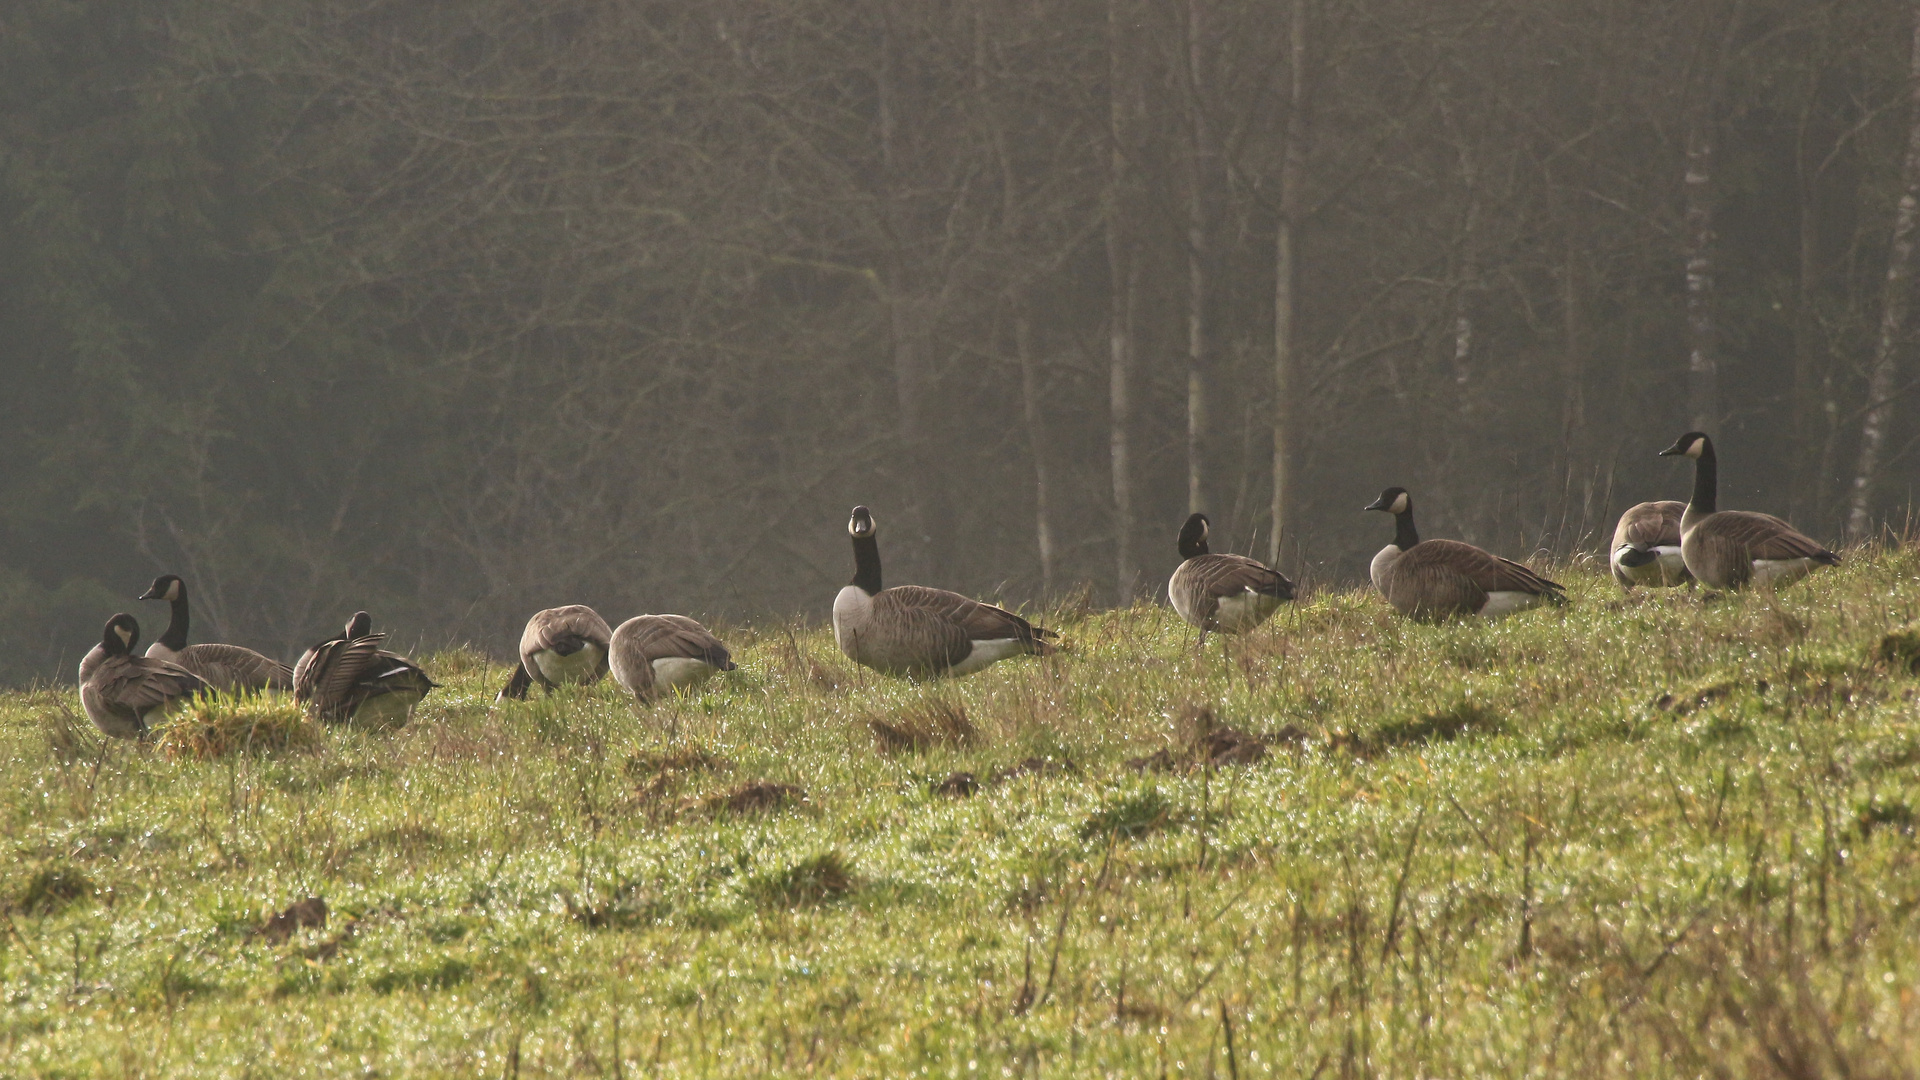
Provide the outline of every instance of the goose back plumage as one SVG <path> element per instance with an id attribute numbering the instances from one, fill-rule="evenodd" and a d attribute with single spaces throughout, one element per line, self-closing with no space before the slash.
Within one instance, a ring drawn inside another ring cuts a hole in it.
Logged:
<path id="1" fill-rule="evenodd" d="M 609 648 L 613 632 L 604 618 L 586 605 L 567 605 L 539 611 L 527 621 L 519 646 L 519 665 L 506 687 L 500 692 L 499 698 L 524 698 L 534 684 L 550 690 L 563 683 L 591 684 L 609 672 Z"/>
<path id="2" fill-rule="evenodd" d="M 1839 565 L 1841 557 L 1773 515 L 1744 511 L 1717 511 L 1717 455 L 1710 436 L 1698 431 L 1686 433 L 1659 455 L 1693 457 L 1695 466 L 1695 487 L 1681 519 L 1681 553 L 1687 568 L 1696 579 L 1714 588 L 1739 589 L 1753 585 L 1783 587 L 1823 566 Z"/>
<path id="3" fill-rule="evenodd" d="M 1676 586 L 1694 580 L 1685 565 L 1681 549 L 1681 521 L 1686 505 L 1676 500 L 1642 502 L 1624 512 L 1617 523 L 1610 552 L 1609 563 L 1614 578 L 1624 588 L 1639 586 L 1662 587 Z"/>
<path id="4" fill-rule="evenodd" d="M 366 612 L 359 612 L 350 620 L 343 635 L 321 643 L 308 650 L 294 667 L 294 698 L 305 705 L 310 716 L 322 721 L 360 727 L 390 727 L 406 722 L 412 710 L 437 684 L 412 660 L 380 648 L 387 635 L 371 632 L 371 619 Z"/>
<path id="5" fill-rule="evenodd" d="M 104 628 L 102 642 L 89 652 L 80 665 L 80 697 L 83 708 L 96 727 L 107 735 L 119 738 L 141 738 L 168 712 L 209 687 L 203 679 L 175 663 L 159 658 L 133 655 L 132 648 L 138 637 L 138 625 L 132 616 L 122 613 L 111 618 Z"/>
<path id="6" fill-rule="evenodd" d="M 1455 540 L 1421 540 L 1414 525 L 1410 495 L 1402 488 L 1388 488 L 1368 509 L 1390 512 L 1396 517 L 1396 539 L 1373 558 L 1369 573 L 1378 591 L 1402 614 L 1420 621 L 1436 621 L 1459 615 L 1476 614 L 1490 619 L 1544 604 L 1565 604 L 1564 587 L 1523 565 Z"/>
<path id="7" fill-rule="evenodd" d="M 832 611 L 836 644 L 851 660 L 885 674 L 918 679 L 969 674 L 1016 654 L 1048 655 L 1056 650 L 1052 633 L 1005 609 L 946 590 L 911 585 L 882 588 L 876 528 L 867 507 L 855 507 L 848 526 L 855 552 L 856 574 L 836 597 Z"/>
<path id="8" fill-rule="evenodd" d="M 1168 600 L 1185 621 L 1205 632 L 1241 633 L 1263 623 L 1284 602 L 1294 598 L 1293 582 L 1258 560 L 1235 554 L 1209 552 L 1210 521 L 1205 514 L 1192 514 L 1180 534 L 1179 549 L 1184 559 L 1168 581 Z"/>
<path id="9" fill-rule="evenodd" d="M 649 702 L 668 691 L 696 686 L 718 672 L 735 670 L 736 666 L 724 644 L 697 620 L 681 615 L 641 615 L 628 619 L 613 631 L 608 652 L 610 669 L 614 679 L 640 702 Z"/>

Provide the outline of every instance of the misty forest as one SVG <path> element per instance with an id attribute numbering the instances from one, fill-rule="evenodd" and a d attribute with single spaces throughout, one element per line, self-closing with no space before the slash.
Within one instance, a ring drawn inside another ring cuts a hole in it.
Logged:
<path id="1" fill-rule="evenodd" d="M 1388 525 L 1359 509 L 1386 484 L 1417 491 L 1426 530 L 1520 556 L 1597 552 L 1622 506 L 1687 493 L 1688 470 L 1654 455 L 1689 427 L 1720 440 L 1728 504 L 1782 514 L 1828 545 L 1906 528 L 1920 427 L 1911 344 L 1914 198 L 1920 187 L 1920 8 L 1890 0 L 820 0 L 371 2 L 16 0 L 0 14 L 0 682 L 65 680 L 109 611 L 124 610 L 157 572 L 188 577 L 203 640 L 244 640 L 289 656 L 366 607 L 403 643 L 470 642 L 505 657 L 527 612 L 562 602 L 726 620 L 801 614 L 819 622 L 848 574 L 846 508 L 864 502 L 885 523 L 889 582 L 925 582 L 1013 605 L 1077 596 L 1096 608 L 1156 595 L 1189 510 L 1212 514 L 1216 547 L 1266 558 L 1302 583 L 1357 583 Z"/>

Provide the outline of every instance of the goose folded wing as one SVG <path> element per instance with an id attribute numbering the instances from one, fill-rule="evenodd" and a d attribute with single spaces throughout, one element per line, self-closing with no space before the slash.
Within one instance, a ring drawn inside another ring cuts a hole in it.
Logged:
<path id="1" fill-rule="evenodd" d="M 1786 560 L 1808 558 L 1833 564 L 1840 562 L 1838 555 L 1795 529 L 1783 519 L 1763 513 L 1730 511 L 1714 515 L 1711 519 L 1711 536 L 1716 542 L 1744 548 L 1747 558 L 1755 560 Z"/>
<path id="2" fill-rule="evenodd" d="M 605 649 L 611 637 L 611 630 L 597 613 L 583 606 L 574 606 L 566 608 L 553 609 L 540 613 L 528 626 L 522 642 L 522 653 L 550 650 L 566 656 L 579 649 L 582 643 L 594 643 Z"/>
<path id="3" fill-rule="evenodd" d="M 1191 560 L 1188 565 L 1193 566 L 1196 580 L 1205 595 L 1216 597 L 1235 596 L 1250 592 L 1288 599 L 1292 594 L 1291 582 L 1283 575 L 1256 560 L 1239 555 L 1219 554 Z"/>
<path id="4" fill-rule="evenodd" d="M 1681 543 L 1680 522 L 1685 507 L 1676 501 L 1648 504 L 1622 519 L 1615 546 L 1630 544 L 1642 549 L 1660 546 L 1677 546 Z"/>
<path id="5" fill-rule="evenodd" d="M 881 595 L 895 597 L 903 609 L 928 613 L 960 629 L 968 641 L 1016 639 L 1033 645 L 1052 634 L 1048 631 L 1033 627 L 1027 620 L 1002 608 L 981 602 L 950 591 L 920 586 L 899 586 Z M 963 650 L 955 662 L 967 654 Z"/>
<path id="6" fill-rule="evenodd" d="M 653 659 L 682 658 L 699 660 L 721 670 L 732 670 L 734 666 L 729 650 L 705 627 L 697 621 L 686 616 L 662 615 L 654 618 L 638 636 L 637 642 L 644 655 Z"/>

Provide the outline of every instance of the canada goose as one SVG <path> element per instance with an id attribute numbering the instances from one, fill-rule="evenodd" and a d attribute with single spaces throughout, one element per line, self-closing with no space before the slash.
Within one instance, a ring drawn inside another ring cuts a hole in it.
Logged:
<path id="1" fill-rule="evenodd" d="M 81 702 L 90 719 L 106 735 L 121 738 L 140 738 L 169 710 L 208 687 L 203 679 L 175 663 L 159 658 L 136 656 L 131 652 L 140 635 L 135 617 L 119 612 L 105 624 L 101 641 L 83 659 L 79 668 Z"/>
<path id="2" fill-rule="evenodd" d="M 1717 511 L 1717 460 L 1711 438 L 1697 431 L 1684 434 L 1658 456 L 1686 456 L 1695 459 L 1694 490 L 1680 522 L 1682 555 L 1687 569 L 1700 581 L 1715 588 L 1738 589 L 1751 584 L 1778 587 L 1788 585 L 1823 565 L 1838 565 L 1841 558 L 1777 517 L 1758 512 Z"/>
<path id="3" fill-rule="evenodd" d="M 1253 559 L 1241 555 L 1209 553 L 1210 520 L 1204 513 L 1192 513 L 1179 534 L 1178 548 L 1183 560 L 1168 582 L 1168 596 L 1177 613 L 1190 624 L 1201 629 L 1201 645 L 1210 631 L 1232 634 L 1242 633 L 1264 622 L 1284 602 L 1294 598 L 1293 582 L 1278 572 Z"/>
<path id="4" fill-rule="evenodd" d="M 866 506 L 855 506 L 849 524 L 857 570 L 850 583 L 839 592 L 832 607 L 836 642 L 843 653 L 858 663 L 886 674 L 919 678 L 969 674 L 1015 654 L 1050 655 L 1057 647 L 1046 640 L 1053 634 L 1008 611 L 950 591 L 911 585 L 883 589 L 875 520 Z"/>
<path id="5" fill-rule="evenodd" d="M 568 605 L 538 611 L 525 625 L 519 648 L 520 664 L 496 700 L 524 699 L 534 682 L 550 690 L 562 683 L 594 683 L 609 671 L 608 647 L 613 634 L 606 621 L 591 608 L 583 605 Z"/>
<path id="6" fill-rule="evenodd" d="M 664 691 L 695 687 L 716 672 L 736 669 L 727 648 L 699 622 L 681 615 L 639 615 L 626 620 L 612 634 L 609 652 L 611 670 L 615 680 L 641 702 L 649 702 Z"/>
<path id="7" fill-rule="evenodd" d="M 141 600 L 165 600 L 171 603 L 171 616 L 167 629 L 146 651 L 146 657 L 171 661 L 199 676 L 215 689 L 230 693 L 243 690 L 291 690 L 293 669 L 251 649 L 227 644 L 188 645 L 189 605 L 183 579 L 169 573 L 156 578 Z"/>
<path id="8" fill-rule="evenodd" d="M 1621 515 L 1615 531 L 1610 558 L 1613 576 L 1624 589 L 1639 585 L 1658 587 L 1675 586 L 1692 581 L 1693 577 L 1686 567 L 1681 550 L 1681 520 L 1685 505 L 1671 500 L 1645 502 L 1631 507 Z"/>
<path id="9" fill-rule="evenodd" d="M 387 635 L 372 633 L 370 614 L 361 610 L 348 621 L 343 636 L 325 641 L 308 650 L 293 668 L 294 700 L 304 703 L 310 716 L 323 721 L 361 727 L 391 727 L 404 723 L 412 710 L 436 685 L 421 668 L 407 658 L 378 649 Z"/>
<path id="10" fill-rule="evenodd" d="M 1396 539 L 1373 558 L 1369 574 L 1377 589 L 1401 614 L 1424 621 L 1436 621 L 1458 614 L 1474 614 L 1493 618 L 1547 603 L 1565 604 L 1564 587 L 1535 573 L 1524 565 L 1493 555 L 1477 547 L 1452 540 L 1421 541 L 1414 524 L 1409 493 L 1404 488 L 1388 487 L 1374 503 L 1362 509 L 1389 512 L 1396 517 Z"/>

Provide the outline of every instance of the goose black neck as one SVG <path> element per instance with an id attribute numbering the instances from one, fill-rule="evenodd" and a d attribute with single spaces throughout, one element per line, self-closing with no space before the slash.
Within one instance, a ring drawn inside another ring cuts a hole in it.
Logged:
<path id="1" fill-rule="evenodd" d="M 1695 518 L 1715 513 L 1717 501 L 1717 459 L 1709 443 L 1696 460 L 1694 487 L 1686 517 Z"/>
<path id="2" fill-rule="evenodd" d="M 1410 508 L 1395 515 L 1396 527 L 1395 546 L 1404 551 L 1420 543 L 1415 525 L 1412 512 Z"/>
<path id="3" fill-rule="evenodd" d="M 189 606 L 183 582 L 176 587 L 177 597 L 170 601 L 171 613 L 169 624 L 164 633 L 157 639 L 160 644 L 175 652 L 183 650 L 187 644 L 189 629 Z"/>
<path id="4" fill-rule="evenodd" d="M 875 595 L 882 590 L 881 563 L 876 535 L 863 536 L 852 539 L 856 568 L 856 572 L 849 583 L 859 587 L 869 595 Z"/>
<path id="5" fill-rule="evenodd" d="M 1186 560 L 1205 555 L 1210 553 L 1209 545 L 1204 537 L 1190 539 L 1182 537 L 1179 544 L 1179 552 L 1183 559 Z"/>

